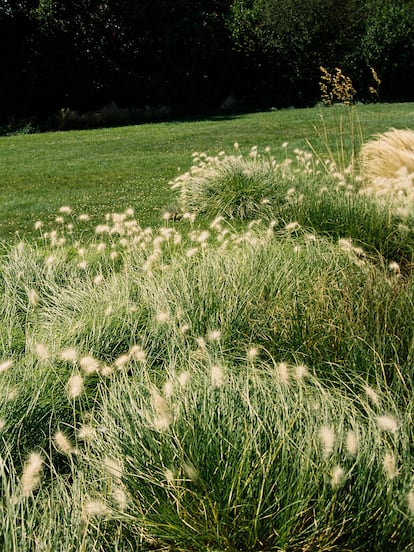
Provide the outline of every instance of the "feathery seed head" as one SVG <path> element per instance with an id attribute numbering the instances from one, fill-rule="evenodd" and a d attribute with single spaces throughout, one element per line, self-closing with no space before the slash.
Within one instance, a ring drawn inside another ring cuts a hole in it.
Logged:
<path id="1" fill-rule="evenodd" d="M 335 433 L 333 428 L 325 425 L 320 428 L 319 433 L 324 455 L 328 456 L 332 453 L 334 449 L 335 439 Z"/>
<path id="2" fill-rule="evenodd" d="M 293 232 L 298 230 L 299 228 L 300 230 L 300 225 L 298 222 L 294 221 L 294 222 L 289 223 L 285 226 L 285 230 L 289 232 Z"/>
<path id="3" fill-rule="evenodd" d="M 28 299 L 29 303 L 31 306 L 35 306 L 38 304 L 39 300 L 39 296 L 35 289 L 30 289 L 28 293 Z"/>
<path id="4" fill-rule="evenodd" d="M 86 355 L 82 357 L 81 357 L 79 361 L 79 364 L 81 368 L 85 373 L 86 374 L 91 374 L 99 371 L 100 367 L 100 365 L 99 361 L 92 356 L 90 355 Z"/>
<path id="5" fill-rule="evenodd" d="M 7 401 L 11 401 L 16 399 L 18 395 L 19 391 L 18 387 L 16 386 L 15 386 L 8 390 L 7 394 L 6 392 L 6 397 L 5 397 Z"/>
<path id="6" fill-rule="evenodd" d="M 95 230 L 96 235 L 97 234 L 101 234 L 108 233 L 110 232 L 110 227 L 107 225 L 98 225 Z"/>
<path id="7" fill-rule="evenodd" d="M 11 360 L 7 360 L 0 363 L 0 373 L 6 372 L 8 370 L 13 366 L 13 361 Z"/>
<path id="8" fill-rule="evenodd" d="M 125 367 L 129 362 L 130 361 L 130 357 L 129 354 L 124 354 L 120 356 L 115 360 L 114 365 L 117 369 L 121 369 Z"/>
<path id="9" fill-rule="evenodd" d="M 398 474 L 398 470 L 396 466 L 396 460 L 394 454 L 391 452 L 387 452 L 384 457 L 383 462 L 383 467 L 385 475 L 386 475 L 387 479 L 391 480 L 395 478 Z"/>
<path id="10" fill-rule="evenodd" d="M 76 363 L 78 359 L 78 353 L 76 349 L 74 348 L 68 348 L 62 351 L 61 350 L 60 356 L 59 354 L 61 360 L 67 362 Z"/>
<path id="11" fill-rule="evenodd" d="M 341 486 L 343 482 L 345 473 L 342 467 L 338 465 L 337 464 L 332 471 L 331 481 L 331 485 L 333 488 L 337 488 Z"/>
<path id="12" fill-rule="evenodd" d="M 394 261 L 393 261 L 389 263 L 388 267 L 390 272 L 396 275 L 399 275 L 400 273 L 400 267 L 398 263 Z"/>
<path id="13" fill-rule="evenodd" d="M 413 515 L 414 515 L 414 490 L 411 490 L 407 495 L 407 504 L 409 512 Z"/>
<path id="14" fill-rule="evenodd" d="M 200 232 L 198 236 L 197 240 L 199 243 L 203 243 L 207 241 L 210 236 L 210 232 L 206 230 Z"/>
<path id="15" fill-rule="evenodd" d="M 187 371 L 183 371 L 185 372 L 182 372 L 178 375 L 177 380 L 180 386 L 180 387 L 184 387 L 189 383 L 190 377 L 190 373 Z"/>
<path id="16" fill-rule="evenodd" d="M 258 357 L 259 353 L 259 349 L 256 347 L 251 347 L 247 352 L 247 358 L 249 361 L 253 361 L 254 360 Z"/>
<path id="17" fill-rule="evenodd" d="M 219 365 L 212 365 L 210 371 L 210 376 L 213 387 L 221 387 L 224 383 L 224 377 L 223 368 Z"/>
<path id="18" fill-rule="evenodd" d="M 157 390 L 153 390 L 151 400 L 152 404 L 155 414 L 154 422 L 154 427 L 159 431 L 166 431 L 171 423 L 171 418 L 168 406 L 166 400 Z"/>
<path id="19" fill-rule="evenodd" d="M 398 430 L 398 423 L 396 419 L 390 416 L 378 416 L 376 419 L 379 429 L 395 434 Z"/>
<path id="20" fill-rule="evenodd" d="M 359 442 L 358 434 L 355 432 L 351 430 L 349 430 L 346 435 L 346 450 L 348 454 L 352 456 L 356 456 L 357 452 L 358 452 Z"/>
<path id="21" fill-rule="evenodd" d="M 308 368 L 304 365 L 297 365 L 295 368 L 295 378 L 299 381 L 303 380 L 303 379 L 309 375 L 309 373 Z"/>
<path id="22" fill-rule="evenodd" d="M 129 355 L 131 359 L 133 359 L 138 362 L 146 362 L 147 357 L 145 352 L 142 347 L 138 345 L 133 345 L 135 346 L 132 346 L 129 352 Z"/>
<path id="23" fill-rule="evenodd" d="M 277 373 L 282 383 L 287 384 L 289 383 L 289 373 L 288 366 L 286 362 L 279 362 L 276 367 Z"/>
<path id="24" fill-rule="evenodd" d="M 159 390 L 153 390 L 151 399 L 153 408 L 157 415 L 164 415 L 168 414 L 168 407 L 167 403 L 165 399 L 158 391 Z"/>
<path id="25" fill-rule="evenodd" d="M 166 381 L 163 387 L 163 392 L 166 399 L 168 399 L 172 397 L 174 392 L 174 384 L 172 380 L 167 380 L 169 381 Z"/>
<path id="26" fill-rule="evenodd" d="M 96 286 L 103 284 L 104 278 L 102 274 L 98 274 L 94 277 L 93 282 L 93 284 Z"/>
<path id="27" fill-rule="evenodd" d="M 72 210 L 69 206 L 63 206 L 59 208 L 59 212 L 63 214 L 69 214 L 73 211 Z"/>
<path id="28" fill-rule="evenodd" d="M 35 345 L 35 351 L 36 355 L 40 362 L 41 361 L 45 361 L 49 359 L 50 355 L 49 351 L 46 345 L 39 343 Z"/>
<path id="29" fill-rule="evenodd" d="M 92 426 L 84 425 L 80 427 L 77 435 L 79 440 L 86 442 L 90 442 L 94 440 L 96 437 L 96 430 Z"/>
<path id="30" fill-rule="evenodd" d="M 198 249 L 199 248 L 195 247 L 193 248 L 189 248 L 186 252 L 186 256 L 190 258 L 191 257 L 195 255 L 197 253 Z"/>
<path id="31" fill-rule="evenodd" d="M 76 451 L 67 437 L 62 431 L 57 431 L 54 436 L 54 443 L 58 451 L 68 456 L 78 453 Z"/>
<path id="32" fill-rule="evenodd" d="M 194 482 L 198 479 L 198 475 L 197 471 L 194 466 L 188 463 L 185 463 L 183 466 L 184 471 L 186 476 L 189 480 Z"/>
<path id="33" fill-rule="evenodd" d="M 79 374 L 73 374 L 70 378 L 67 385 L 67 390 L 68 396 L 70 399 L 74 399 L 80 396 L 82 393 L 84 389 L 84 384 L 82 376 Z"/>
<path id="34" fill-rule="evenodd" d="M 96 500 L 94 501 L 89 501 L 85 503 L 82 509 L 82 519 L 86 522 L 92 517 L 101 517 L 108 516 L 111 512 L 109 508 L 102 502 Z"/>
<path id="35" fill-rule="evenodd" d="M 375 405 L 378 405 L 380 401 L 378 394 L 369 386 L 364 386 L 364 390 L 369 401 Z"/>
<path id="36" fill-rule="evenodd" d="M 200 337 L 195 338 L 195 340 L 199 349 L 203 350 L 206 349 L 206 343 L 204 338 L 200 336 Z"/>
<path id="37" fill-rule="evenodd" d="M 120 487 L 117 487 L 113 489 L 112 493 L 112 497 L 114 501 L 120 512 L 124 512 L 127 510 L 128 506 L 128 498 L 126 493 L 124 489 Z"/>
<path id="38" fill-rule="evenodd" d="M 174 482 L 174 474 L 171 469 L 166 469 L 164 473 L 164 476 L 166 481 L 168 485 L 172 485 Z"/>
<path id="39" fill-rule="evenodd" d="M 108 377 L 112 375 L 114 370 L 113 369 L 112 367 L 107 365 L 103 365 L 100 372 L 102 376 L 107 377 Z"/>
<path id="40" fill-rule="evenodd" d="M 221 216 L 217 216 L 210 225 L 210 228 L 213 229 L 220 231 L 222 227 L 221 228 L 221 223 L 224 219 L 224 217 L 220 215 Z"/>
<path id="41" fill-rule="evenodd" d="M 220 341 L 221 337 L 221 333 L 220 330 L 213 330 L 209 332 L 207 336 L 208 341 L 213 342 L 215 342 Z"/>
<path id="42" fill-rule="evenodd" d="M 167 431 L 170 425 L 171 421 L 170 417 L 168 416 L 156 416 L 153 421 L 154 428 L 158 431 L 161 432 Z"/>
<path id="43" fill-rule="evenodd" d="M 159 311 L 156 315 L 156 320 L 161 324 L 168 322 L 170 320 L 170 316 L 168 312 L 163 311 Z"/>
<path id="44" fill-rule="evenodd" d="M 32 494 L 35 489 L 39 486 L 43 467 L 43 462 L 42 458 L 40 454 L 33 451 L 29 456 L 24 465 L 23 472 L 21 478 L 21 482 L 22 494 L 26 497 Z"/>
<path id="45" fill-rule="evenodd" d="M 104 460 L 104 465 L 106 470 L 108 474 L 113 476 L 115 478 L 120 480 L 122 478 L 123 472 L 123 468 L 122 464 L 119 460 L 109 457 L 105 457 Z"/>

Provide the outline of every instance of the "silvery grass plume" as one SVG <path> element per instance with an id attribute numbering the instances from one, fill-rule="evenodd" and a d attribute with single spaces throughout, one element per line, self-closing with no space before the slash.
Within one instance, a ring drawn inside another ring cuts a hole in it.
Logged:
<path id="1" fill-rule="evenodd" d="M 363 184 L 361 192 L 371 194 L 388 201 L 393 200 L 402 204 L 413 205 L 414 201 L 414 131 L 407 129 L 397 129 L 393 128 L 382 134 L 378 134 L 371 140 L 362 145 L 360 153 L 360 168 Z"/>
<path id="2" fill-rule="evenodd" d="M 361 147 L 360 158 L 361 174 L 366 181 L 371 182 L 378 178 L 386 179 L 395 177 L 397 173 L 401 168 L 405 167 L 409 173 L 414 172 L 414 131 L 407 129 L 397 129 L 393 128 L 388 131 L 381 134 L 377 134 L 373 139 L 367 142 Z"/>

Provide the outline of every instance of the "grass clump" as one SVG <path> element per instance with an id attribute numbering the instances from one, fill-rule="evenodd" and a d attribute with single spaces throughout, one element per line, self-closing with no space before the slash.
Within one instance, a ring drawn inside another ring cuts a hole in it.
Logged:
<path id="1" fill-rule="evenodd" d="M 137 373 L 127 385 L 124 380 L 116 382 L 103 402 L 101 423 L 107 428 L 107 434 L 96 443 L 96 468 L 111 454 L 122 462 L 109 476 L 115 485 L 122 485 L 127 497 L 128 513 L 150 539 L 154 537 L 178 550 L 302 550 L 307 547 L 326 550 L 406 549 L 412 541 L 413 527 L 406 501 L 413 481 L 410 471 L 410 437 L 412 430 L 390 396 L 382 397 L 373 406 L 360 384 L 351 394 L 338 381 L 335 389 L 326 389 L 302 366 L 292 366 L 282 361 L 268 363 L 245 361 L 233 366 L 216 357 L 207 357 L 195 371 L 191 362 L 167 371 L 161 386 L 144 373 Z M 379 405 L 384 399 L 386 415 Z"/>
<path id="2" fill-rule="evenodd" d="M 270 156 L 258 157 L 257 149 L 252 149 L 248 159 L 234 155 L 227 156 L 223 153 L 216 157 L 209 157 L 205 154 L 193 153 L 193 165 L 189 172 L 177 177 L 173 182 L 172 188 L 180 187 L 180 206 L 183 212 L 189 211 L 208 215 L 212 217 L 223 216 L 227 218 L 237 218 L 243 220 L 256 218 L 268 210 L 266 206 L 273 200 L 283 200 L 283 190 L 275 186 L 278 176 L 273 169 L 275 165 L 273 160 Z"/>
<path id="3" fill-rule="evenodd" d="M 353 171 L 338 172 L 336 165 L 330 160 L 322 161 L 309 152 L 295 149 L 294 159 L 287 157 L 280 163 L 267 151 L 262 155 L 254 147 L 248 156 L 223 154 L 217 157 L 209 157 L 204 154 L 194 155 L 192 168 L 172 181 L 172 188 L 179 191 L 179 207 L 184 217 L 202 216 L 210 220 L 221 216 L 236 221 L 246 221 L 258 219 L 273 223 L 276 230 L 287 227 L 294 222 L 310 231 L 335 239 L 350 239 L 371 254 L 379 253 L 390 261 L 406 264 L 412 262 L 414 241 L 412 211 L 408 209 L 396 209 L 394 203 L 389 204 L 379 201 L 367 192 Z"/>
<path id="4" fill-rule="evenodd" d="M 1 282 L 4 355 L 0 364 L 0 392 L 8 399 L 0 405 L 2 481 L 2 548 L 12 550 L 17 538 L 27 550 L 55 550 L 49 528 L 63 519 L 70 520 L 70 530 L 59 527 L 59 539 L 67 548 L 145 550 L 169 546 L 178 550 L 302 550 L 307 546 L 335 550 L 407 549 L 412 539 L 412 400 L 413 278 L 374 260 L 349 242 L 310 233 L 295 223 L 280 229 L 273 223 L 257 222 L 237 230 L 219 217 L 206 228 L 164 225 L 157 230 L 141 227 L 131 211 L 111 215 L 97 228 L 94 241 L 79 242 L 75 226 L 58 238 L 44 228 L 39 243 L 18 245 L 2 258 Z"/>
<path id="5" fill-rule="evenodd" d="M 247 155 L 194 156 L 194 168 L 173 182 L 180 190 L 181 220 L 167 211 L 157 229 L 141 225 L 131 208 L 109 214 L 94 229 L 92 238 L 84 239 L 86 215 L 76 216 L 70 206 L 61 207 L 52 229 L 37 221 L 38 240 L 8 246 L 0 261 L 0 392 L 4 399 L 0 406 L 0 548 L 7 550 L 136 550 L 218 551 L 321 550 L 364 552 L 379 550 L 411 551 L 414 538 L 413 422 L 414 286 L 412 271 L 412 215 L 361 191 L 364 187 L 352 172 L 339 172 L 334 164 L 298 149 L 291 160 L 285 144 L 283 161 L 254 147 Z"/>

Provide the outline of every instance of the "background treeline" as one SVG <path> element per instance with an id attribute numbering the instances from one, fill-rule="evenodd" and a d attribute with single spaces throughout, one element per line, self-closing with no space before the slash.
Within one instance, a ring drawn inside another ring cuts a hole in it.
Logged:
<path id="1" fill-rule="evenodd" d="M 185 0 L 0 0 L 0 124 L 32 119 L 37 124 L 41 121 L 52 127 L 89 126 L 150 118 L 183 115 L 223 109 L 259 109 L 313 105 L 319 98 L 320 64 L 331 70 L 338 66 L 352 78 L 360 100 L 366 101 L 379 98 L 368 91 L 372 81 L 371 67 L 375 68 L 382 82 L 379 91 L 381 101 L 414 101 L 414 0 L 408 0 Z"/>

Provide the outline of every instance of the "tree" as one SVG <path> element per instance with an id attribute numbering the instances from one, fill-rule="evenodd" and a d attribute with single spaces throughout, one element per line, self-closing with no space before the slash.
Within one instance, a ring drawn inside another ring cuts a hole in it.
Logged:
<path id="1" fill-rule="evenodd" d="M 374 67 L 381 78 L 381 99 L 388 101 L 411 101 L 414 96 L 414 2 L 401 0 L 370 0 L 369 5 L 369 15 L 366 19 L 366 29 L 361 41 L 359 51 L 360 56 L 368 67 Z"/>
<path id="2" fill-rule="evenodd" d="M 304 0 L 300 2 L 293 0 L 237 0 L 233 2 L 232 13 L 233 20 L 230 25 L 235 49 L 239 52 L 247 52 L 246 61 L 252 61 L 256 68 L 256 81 L 261 83 L 258 87 L 258 94 L 264 97 L 272 95 L 276 103 L 289 104 L 307 104 L 315 102 L 319 94 L 318 87 L 319 69 L 320 65 L 330 66 L 334 67 L 344 62 L 355 47 L 361 23 L 361 3 L 356 0 Z M 250 65 L 250 71 L 255 69 Z"/>

